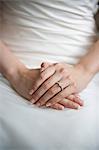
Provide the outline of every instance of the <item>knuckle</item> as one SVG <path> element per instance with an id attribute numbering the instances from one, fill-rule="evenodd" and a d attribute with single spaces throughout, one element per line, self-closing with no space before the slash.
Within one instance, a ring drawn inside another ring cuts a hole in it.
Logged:
<path id="1" fill-rule="evenodd" d="M 65 79 L 65 76 L 67 80 L 68 74 L 68 73 L 65 68 L 61 68 L 59 71 L 59 72 Z"/>
<path id="2" fill-rule="evenodd" d="M 64 68 L 60 68 L 59 71 L 60 73 L 64 73 Z"/>

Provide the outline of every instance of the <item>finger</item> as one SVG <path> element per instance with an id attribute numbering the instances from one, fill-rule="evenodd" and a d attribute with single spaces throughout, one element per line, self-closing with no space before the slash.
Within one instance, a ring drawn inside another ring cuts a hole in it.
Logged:
<path id="1" fill-rule="evenodd" d="M 47 105 L 45 106 L 49 106 L 53 105 L 58 102 L 62 100 L 66 97 L 68 97 L 70 95 L 75 93 L 76 91 L 76 90 L 75 86 L 71 85 L 67 87 L 62 91 L 60 92 L 45 104 Z"/>
<path id="2" fill-rule="evenodd" d="M 55 73 L 55 68 L 52 66 L 49 67 L 41 73 L 39 79 L 36 80 L 32 88 L 29 93 L 31 95 L 35 92 L 42 83 L 52 75 Z"/>
<path id="3" fill-rule="evenodd" d="M 44 71 L 46 69 L 50 66 L 52 65 L 56 67 L 56 65 L 59 63 L 53 63 L 53 64 L 49 62 L 43 62 L 41 65 L 41 67 L 40 72 Z"/>
<path id="4" fill-rule="evenodd" d="M 64 107 L 73 109 L 77 109 L 81 106 L 80 105 L 76 103 L 65 98 L 66 99 L 61 100 L 63 101 L 58 102 L 64 106 Z"/>
<path id="5" fill-rule="evenodd" d="M 44 71 L 46 69 L 50 66 L 51 66 L 51 63 L 47 62 L 43 62 L 41 65 L 40 72 Z"/>
<path id="6" fill-rule="evenodd" d="M 80 105 L 81 106 L 83 106 L 84 103 L 83 100 L 81 100 L 79 96 L 75 94 L 69 96 L 66 98 Z"/>
<path id="7" fill-rule="evenodd" d="M 80 95 L 77 93 L 75 93 L 75 96 L 80 98 Z"/>
<path id="8" fill-rule="evenodd" d="M 47 90 L 45 94 L 43 92 L 42 94 L 43 96 L 38 100 L 36 104 L 38 105 L 36 106 L 40 106 L 43 105 L 54 96 L 61 91 L 61 89 L 59 85 L 57 84 L 58 79 L 61 81 L 58 82 L 62 84 L 63 83 L 63 79 L 61 79 L 61 80 L 60 79 L 61 77 L 60 75 L 60 78 L 58 78 L 57 76 L 59 75 L 56 73 L 57 80 L 54 78 L 52 79 L 51 77 L 51 81 L 50 80 L 49 84 L 45 84 L 48 85 Z M 70 80 L 66 80 L 64 83 L 64 85 L 62 85 L 64 89 L 64 87 L 68 87 L 66 86 L 69 85 L 71 81 Z M 44 91 L 46 87 L 44 87 L 41 89 L 42 88 L 39 89 L 37 94 L 36 94 L 38 98 L 38 95 L 41 96 L 40 94 L 42 90 Z M 55 81 L 52 83 L 54 83 L 52 87 L 51 83 L 53 81 Z"/>
<path id="9" fill-rule="evenodd" d="M 36 91 L 32 96 L 31 102 L 32 102 L 36 103 L 34 102 L 38 101 L 37 103 L 37 107 L 38 106 L 40 105 L 38 103 L 41 102 L 42 104 L 42 105 L 46 102 L 49 97 L 50 94 L 50 96 L 50 97 L 54 95 L 53 94 L 51 91 L 50 93 L 48 92 L 46 91 L 50 91 L 49 90 L 54 84 L 55 86 L 55 83 L 59 81 L 61 79 L 62 75 L 57 73 L 57 72 L 53 75 L 42 84 Z M 46 92 L 49 93 L 49 95 L 48 94 L 47 95 L 46 97 L 46 94 L 44 98 L 43 94 L 44 96 L 44 92 L 45 94 Z M 40 100 L 39 100 L 41 96 L 42 97 L 43 96 L 43 98 Z M 55 94 L 58 92 L 54 91 Z M 59 90 L 60 92 L 60 89 L 58 86 Z"/>
<path id="10" fill-rule="evenodd" d="M 63 110 L 64 108 L 64 106 L 58 103 L 57 103 L 53 105 L 52 104 L 51 108 L 59 110 Z"/>
<path id="11" fill-rule="evenodd" d="M 73 101 L 77 103 L 81 106 L 84 106 L 84 101 L 79 97 L 75 96 L 73 100 Z"/>

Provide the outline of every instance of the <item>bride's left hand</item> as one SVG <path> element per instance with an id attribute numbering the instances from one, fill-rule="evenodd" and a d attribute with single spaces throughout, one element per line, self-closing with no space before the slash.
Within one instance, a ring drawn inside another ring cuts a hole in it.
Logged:
<path id="1" fill-rule="evenodd" d="M 56 64 L 51 64 L 47 69 L 43 70 L 41 70 L 41 77 L 37 80 L 33 86 L 31 93 L 32 94 L 32 103 L 36 103 L 38 106 L 42 106 L 42 105 L 46 104 L 46 106 L 51 106 L 63 100 L 71 95 L 72 95 L 76 94 L 80 92 L 84 89 L 85 89 L 88 84 L 92 78 L 94 76 L 88 72 L 87 71 L 82 65 L 77 65 L 73 66 L 65 63 L 54 63 Z M 49 75 L 52 71 L 53 69 L 54 71 L 53 75 L 48 78 Z M 62 86 L 62 90 L 61 88 Z"/>

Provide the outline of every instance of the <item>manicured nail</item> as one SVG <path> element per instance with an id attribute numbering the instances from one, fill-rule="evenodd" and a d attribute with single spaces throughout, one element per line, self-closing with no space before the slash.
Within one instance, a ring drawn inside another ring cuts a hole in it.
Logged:
<path id="1" fill-rule="evenodd" d="M 34 105 L 35 101 L 34 99 L 33 99 L 31 99 L 31 103 L 33 103 Z"/>
<path id="2" fill-rule="evenodd" d="M 34 91 L 33 88 L 31 91 L 30 89 L 29 95 L 32 95 Z"/>
<path id="3" fill-rule="evenodd" d="M 52 105 L 51 103 L 47 103 L 46 106 L 48 107 Z"/>

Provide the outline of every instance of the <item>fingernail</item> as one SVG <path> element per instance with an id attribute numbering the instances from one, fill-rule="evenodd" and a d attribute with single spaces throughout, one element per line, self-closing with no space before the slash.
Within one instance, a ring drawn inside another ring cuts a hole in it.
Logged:
<path id="1" fill-rule="evenodd" d="M 34 105 L 35 101 L 34 99 L 33 99 L 31 99 L 31 103 L 33 103 Z"/>
<path id="2" fill-rule="evenodd" d="M 80 106 L 83 106 L 84 105 L 83 102 L 80 102 Z"/>
<path id="3" fill-rule="evenodd" d="M 44 61 L 41 65 L 41 67 L 44 67 L 44 63 L 45 65 Z"/>
<path id="4" fill-rule="evenodd" d="M 84 101 L 81 100 L 81 105 L 83 106 L 84 105 Z"/>
<path id="5" fill-rule="evenodd" d="M 84 104 L 82 100 L 78 99 L 79 101 L 80 106 L 84 106 L 82 105 Z"/>
<path id="6" fill-rule="evenodd" d="M 78 100 L 78 104 L 81 106 L 83 106 L 83 102 L 79 97 L 75 97 L 74 99 L 75 101 Z"/>
<path id="7" fill-rule="evenodd" d="M 61 106 L 61 110 L 64 110 L 64 106 Z"/>
<path id="8" fill-rule="evenodd" d="M 75 108 L 78 109 L 80 108 L 80 105 L 76 105 Z"/>
<path id="9" fill-rule="evenodd" d="M 80 107 L 79 105 L 77 109 L 80 109 Z"/>
<path id="10" fill-rule="evenodd" d="M 47 103 L 46 106 L 48 107 L 52 105 L 51 103 Z"/>
<path id="11" fill-rule="evenodd" d="M 32 95 L 34 91 L 33 89 L 31 90 L 30 90 L 29 94 Z"/>

